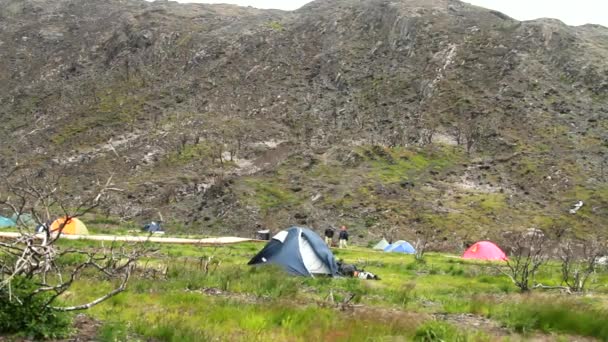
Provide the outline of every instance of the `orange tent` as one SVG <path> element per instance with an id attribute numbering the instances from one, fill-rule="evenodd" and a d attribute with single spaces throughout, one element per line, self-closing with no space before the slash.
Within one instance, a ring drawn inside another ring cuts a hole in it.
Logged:
<path id="1" fill-rule="evenodd" d="M 51 226 L 51 232 L 59 232 L 61 229 L 62 234 L 75 235 L 88 235 L 89 233 L 84 223 L 77 218 L 69 218 L 65 224 L 66 217 L 62 217 L 54 221 Z"/>

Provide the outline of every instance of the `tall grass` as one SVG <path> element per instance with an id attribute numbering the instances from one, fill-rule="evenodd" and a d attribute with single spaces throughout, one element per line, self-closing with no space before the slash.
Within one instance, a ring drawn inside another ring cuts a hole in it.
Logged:
<path id="1" fill-rule="evenodd" d="M 520 296 L 507 278 L 502 276 L 485 263 L 467 262 L 430 253 L 424 263 L 416 262 L 412 256 L 379 253 L 361 248 L 349 248 L 338 253 L 346 262 L 364 264 L 365 269 L 379 275 L 380 281 L 321 277 L 311 278 L 293 277 L 274 267 L 250 267 L 245 264 L 261 246 L 252 244 L 214 248 L 160 246 L 161 254 L 147 261 L 147 265 L 167 267 L 167 274 L 154 278 L 145 278 L 139 273 L 134 276 L 127 291 L 92 309 L 88 313 L 107 323 L 100 329 L 98 339 L 104 341 L 140 340 L 183 341 L 227 340 L 234 341 L 276 340 L 303 341 L 315 340 L 344 341 L 373 340 L 466 341 L 493 340 L 478 332 L 471 332 L 445 322 L 430 321 L 435 313 L 452 314 L 471 313 L 488 317 L 499 322 L 514 333 L 545 333 L 589 336 L 608 341 L 607 324 L 603 307 L 608 307 L 607 297 L 600 293 L 593 296 L 593 306 L 583 297 L 565 297 L 556 293 L 542 295 Z M 85 274 L 63 300 L 68 304 L 89 300 L 110 289 L 112 284 L 99 281 Z M 559 279 L 559 269 L 547 267 L 543 272 L 543 280 Z M 353 295 L 351 307 L 341 312 L 340 302 Z M 203 263 L 211 257 L 218 262 L 207 269 Z M 73 259 L 65 259 L 66 264 L 74 263 Z"/>
<path id="2" fill-rule="evenodd" d="M 452 325 L 444 322 L 434 321 L 430 321 L 423 324 L 417 328 L 414 337 L 414 341 L 423 342 L 439 342 L 443 341 L 464 342 L 468 341 L 467 335 Z"/>
<path id="3" fill-rule="evenodd" d="M 516 300 L 505 303 L 501 303 L 493 299 L 484 299 L 478 298 L 472 301 L 470 311 L 483 314 L 501 321 L 508 327 L 518 332 L 526 334 L 538 330 L 549 333 L 563 333 L 593 337 L 603 340 L 608 340 L 608 311 L 596 308 L 577 298 L 558 298 L 550 296 L 523 295 Z"/>

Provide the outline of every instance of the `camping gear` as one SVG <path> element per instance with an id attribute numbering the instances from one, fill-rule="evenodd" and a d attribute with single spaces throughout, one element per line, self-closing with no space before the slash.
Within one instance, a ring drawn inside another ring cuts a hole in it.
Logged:
<path id="1" fill-rule="evenodd" d="M 352 264 L 346 264 L 341 260 L 337 262 L 338 270 L 338 274 L 345 277 L 350 277 L 364 279 L 381 280 L 378 276 L 370 272 L 368 272 L 363 269 L 359 269 L 356 265 Z"/>
<path id="2" fill-rule="evenodd" d="M 493 260 L 507 260 L 505 253 L 495 244 L 489 241 L 481 241 L 476 243 L 471 246 L 465 251 L 463 255 L 463 259 Z"/>
<path id="3" fill-rule="evenodd" d="M 51 233 L 57 232 L 61 229 L 61 234 L 74 235 L 88 235 L 89 233 L 84 223 L 77 218 L 72 217 L 67 220 L 67 223 L 64 224 L 66 217 L 62 217 L 55 220 L 51 225 Z"/>
<path id="4" fill-rule="evenodd" d="M 376 244 L 373 248 L 375 250 L 384 250 L 385 247 L 389 246 L 389 244 L 387 240 L 383 238 L 383 239 Z"/>
<path id="5" fill-rule="evenodd" d="M 584 204 L 584 202 L 579 200 L 579 201 L 572 206 L 574 207 L 569 210 L 570 214 L 576 214 L 576 213 Z"/>
<path id="6" fill-rule="evenodd" d="M 12 220 L 8 218 L 1 216 L 0 217 L 0 228 L 14 227 L 15 226 L 15 222 Z"/>
<path id="7" fill-rule="evenodd" d="M 164 231 L 162 227 L 160 221 L 159 223 L 152 221 L 151 223 L 144 225 L 143 229 L 141 229 L 145 232 L 152 233 L 164 233 Z"/>
<path id="8" fill-rule="evenodd" d="M 374 280 L 380 280 L 380 278 L 376 275 L 370 272 L 364 271 L 357 271 L 354 276 L 357 278 L 361 279 Z"/>
<path id="9" fill-rule="evenodd" d="M 270 230 L 260 230 L 256 232 L 256 239 L 261 240 L 270 240 Z"/>
<path id="10" fill-rule="evenodd" d="M 16 223 L 15 224 L 19 225 L 32 227 L 36 226 L 37 222 L 33 219 L 32 215 L 25 213 L 23 213 L 18 216 L 16 213 L 11 216 L 11 220 Z"/>
<path id="11" fill-rule="evenodd" d="M 272 238 L 260 252 L 249 261 L 248 265 L 255 265 L 272 264 L 280 266 L 289 273 L 294 275 L 311 276 L 322 274 L 333 276 L 337 275 L 337 265 L 334 256 L 329 248 L 317 234 L 308 228 L 298 227 L 292 227 L 276 234 Z"/>
<path id="12" fill-rule="evenodd" d="M 35 229 L 35 233 L 43 233 L 48 230 L 48 224 L 46 223 L 41 223 L 43 224 L 38 224 Z"/>
<path id="13" fill-rule="evenodd" d="M 385 253 L 386 252 L 391 252 L 409 254 L 414 254 L 417 252 L 416 251 L 412 245 L 406 241 L 402 240 L 399 240 L 389 245 L 384 248 Z"/>

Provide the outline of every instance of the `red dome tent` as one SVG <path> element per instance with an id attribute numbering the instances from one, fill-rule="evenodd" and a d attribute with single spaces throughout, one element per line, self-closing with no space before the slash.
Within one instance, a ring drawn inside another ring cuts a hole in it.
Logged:
<path id="1" fill-rule="evenodd" d="M 505 254 L 498 246 L 491 242 L 487 241 L 479 241 L 471 246 L 465 251 L 463 255 L 463 259 L 468 259 L 491 260 L 500 260 L 504 261 L 508 259 Z"/>

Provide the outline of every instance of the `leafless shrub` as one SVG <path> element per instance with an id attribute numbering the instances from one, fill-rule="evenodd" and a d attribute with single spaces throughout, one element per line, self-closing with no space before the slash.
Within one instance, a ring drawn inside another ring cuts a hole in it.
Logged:
<path id="1" fill-rule="evenodd" d="M 416 240 L 414 244 L 414 247 L 416 251 L 415 256 L 416 260 L 422 260 L 426 251 L 428 250 L 428 247 L 439 240 L 442 233 L 442 230 L 430 227 L 426 227 L 416 231 Z"/>
<path id="2" fill-rule="evenodd" d="M 105 183 L 96 182 L 92 191 L 85 192 L 78 196 L 70 196 L 65 186 L 65 180 L 60 177 L 52 177 L 13 172 L 5 177 L 7 191 L 5 195 L 0 194 L 0 206 L 13 212 L 17 216 L 18 236 L 11 241 L 0 243 L 0 290 L 8 290 L 8 297 L 2 300 L 22 302 L 23 298 L 11 295 L 14 283 L 17 279 L 26 279 L 37 286 L 24 296 L 31 297 L 43 295 L 46 299 L 41 309 L 46 310 L 67 311 L 84 310 L 102 302 L 125 290 L 137 260 L 149 250 L 141 243 L 130 245 L 118 245 L 114 243 L 108 248 L 97 250 L 66 249 L 57 245 L 58 240 L 71 220 L 87 213 L 100 205 L 109 191 L 115 190 L 110 176 Z M 85 271 L 92 269 L 108 280 L 118 280 L 118 285 L 112 290 L 87 303 L 71 306 L 57 306 L 56 301 Z M 53 233 L 47 223 L 43 233 L 36 234 L 21 218 L 26 212 L 39 224 L 45 224 L 57 215 L 65 218 Z"/>
<path id="3" fill-rule="evenodd" d="M 570 292 L 580 292 L 584 291 L 592 275 L 594 275 L 599 265 L 599 260 L 606 252 L 606 245 L 596 239 L 579 239 L 569 238 L 560 243 L 560 252 L 562 280 Z"/>
<path id="4" fill-rule="evenodd" d="M 515 234 L 514 233 L 508 243 L 511 247 L 509 249 L 509 257 L 506 263 L 506 267 L 498 267 L 498 270 L 505 275 L 519 288 L 521 292 L 528 292 L 531 288 L 530 284 L 534 281 L 536 273 L 540 267 L 547 261 L 548 257 L 545 249 L 547 245 L 547 236 L 541 231 L 534 230 Z"/>

